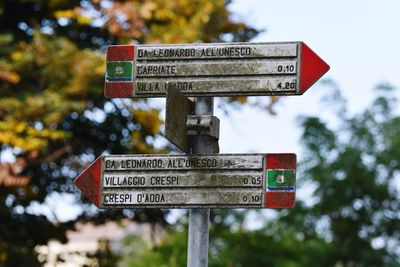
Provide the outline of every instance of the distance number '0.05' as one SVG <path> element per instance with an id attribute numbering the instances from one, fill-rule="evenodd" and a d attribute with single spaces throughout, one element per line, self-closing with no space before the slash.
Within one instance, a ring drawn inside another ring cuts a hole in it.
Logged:
<path id="1" fill-rule="evenodd" d="M 253 178 L 249 178 L 245 177 L 243 180 L 244 185 L 261 185 L 261 177 Z"/>

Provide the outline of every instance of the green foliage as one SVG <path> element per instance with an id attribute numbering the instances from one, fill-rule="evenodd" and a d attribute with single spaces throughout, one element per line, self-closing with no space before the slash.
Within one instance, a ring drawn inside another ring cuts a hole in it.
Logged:
<path id="1" fill-rule="evenodd" d="M 210 267 L 224 266 L 228 267 L 245 266 L 282 266 L 286 267 L 297 266 L 312 266 L 315 261 L 323 262 L 323 257 L 321 253 L 330 247 L 323 239 L 315 238 L 304 244 L 304 237 L 297 235 L 296 230 L 280 228 L 277 220 L 273 220 L 258 230 L 248 230 L 244 225 L 245 220 L 248 216 L 248 210 L 223 210 L 213 209 L 212 222 L 210 231 L 209 262 Z M 125 247 L 130 249 L 125 252 L 119 265 L 123 267 L 148 266 L 179 267 L 186 267 L 187 243 L 187 231 L 170 230 L 164 238 L 161 244 L 152 246 L 137 237 L 130 237 L 126 239 Z M 183 224 L 183 229 L 187 229 L 187 225 Z M 261 215 L 256 218 L 262 220 Z"/>
<path id="2" fill-rule="evenodd" d="M 127 249 L 124 253 L 123 259 L 120 263 L 120 266 L 139 267 L 143 266 L 152 267 L 171 267 L 186 266 L 187 256 L 187 231 L 169 231 L 164 237 L 161 244 L 153 246 L 149 245 L 149 243 L 135 236 L 131 236 L 125 239 L 124 245 Z"/>
<path id="3" fill-rule="evenodd" d="M 85 108 L 88 101 L 100 101 L 100 95 L 97 91 L 101 86 L 104 62 L 97 54 L 88 50 L 79 51 L 74 44 L 64 38 L 45 36 L 35 32 L 31 43 L 21 43 L 18 47 L 7 59 L 0 61 L 0 65 L 5 69 L 9 66 L 9 72 L 15 75 L 15 83 L 6 83 L 2 86 L 0 106 L 0 112 L 2 119 L 0 126 L 0 142 L 11 147 L 18 147 L 24 151 L 41 150 L 46 153 L 51 142 L 62 142 L 71 138 L 72 134 L 69 129 L 63 128 L 60 124 L 67 116 L 73 112 L 81 113 Z M 88 60 L 82 61 L 82 57 Z"/>
<path id="4" fill-rule="evenodd" d="M 325 252 L 326 266 L 333 266 L 338 263 L 347 266 L 382 266 L 388 263 L 395 262 L 399 263 L 399 255 L 395 248 L 399 246 L 400 230 L 400 221 L 398 216 L 400 207 L 398 185 L 399 166 L 398 162 L 399 158 L 397 152 L 400 148 L 399 143 L 393 138 L 400 136 L 399 117 L 395 112 L 396 102 L 394 89 L 387 85 L 381 85 L 377 87 L 378 96 L 372 105 L 362 113 L 351 117 L 344 113 L 340 113 L 340 125 L 335 129 L 331 129 L 323 122 L 315 118 L 304 118 L 302 123 L 304 131 L 302 140 L 307 150 L 305 178 L 316 186 L 314 194 L 316 204 L 309 208 L 306 214 L 301 214 L 303 222 L 301 226 L 309 230 L 321 228 L 317 235 L 325 238 L 327 242 L 334 245 L 336 248 Z M 296 214 L 285 217 L 290 221 Z M 312 135 L 309 133 L 317 133 L 317 137 Z"/>
<path id="5" fill-rule="evenodd" d="M 0 153 L 12 153 L 17 161 L 10 163 L 0 162 L 0 266 L 39 266 L 35 246 L 46 243 L 51 238 L 65 241 L 64 230 L 72 228 L 73 222 L 55 224 L 42 216 L 29 213 L 31 203 L 43 204 L 51 193 L 56 192 L 76 194 L 77 202 L 83 209 L 79 220 L 88 220 L 96 223 L 128 217 L 140 221 L 164 223 L 164 210 L 128 211 L 119 210 L 95 212 L 72 184 L 72 179 L 92 161 L 103 152 L 118 154 L 129 153 L 164 153 L 168 148 L 155 148 L 153 140 L 158 137 L 162 121 L 159 117 L 159 110 L 150 107 L 146 101 L 122 100 L 108 100 L 103 97 L 103 90 L 105 63 L 103 51 L 107 45 L 131 43 L 135 41 L 158 43 L 209 41 L 220 41 L 224 38 L 245 41 L 256 35 L 258 31 L 241 22 L 233 21 L 227 7 L 228 1 L 192 0 L 165 1 L 153 0 L 104 1 L 100 0 L 67 1 L 63 0 L 5 0 L 0 2 Z"/>
<path id="6" fill-rule="evenodd" d="M 279 267 L 325 266 L 330 267 L 382 266 L 389 267 L 400 265 L 400 196 L 399 192 L 400 158 L 400 116 L 396 113 L 397 103 L 395 96 L 398 92 L 388 85 L 379 85 L 376 90 L 377 96 L 374 102 L 364 111 L 355 115 L 349 115 L 344 100 L 336 89 L 329 98 L 335 103 L 332 107 L 326 103 L 329 108 L 336 111 L 336 116 L 332 117 L 329 124 L 321 118 L 313 117 L 301 117 L 301 126 L 303 130 L 302 142 L 306 151 L 301 157 L 305 160 L 299 163 L 298 185 L 311 195 L 307 198 L 297 202 L 295 209 L 278 211 L 275 217 L 266 219 L 260 211 L 256 217 L 252 210 L 222 210 L 214 209 L 211 221 L 209 266 L 237 267 L 248 266 L 256 267 L 260 266 Z M 142 250 L 143 255 L 156 255 L 159 264 L 170 262 L 173 247 L 186 250 L 181 243 L 186 241 L 180 232 L 172 232 L 159 247 Z M 249 230 L 245 225 L 254 221 L 262 225 L 256 230 Z M 141 262 L 142 266 L 147 266 L 153 259 L 149 257 Z M 183 260 L 175 265 L 159 265 L 162 266 L 186 266 Z M 127 255 L 124 262 L 129 263 L 134 259 Z"/>

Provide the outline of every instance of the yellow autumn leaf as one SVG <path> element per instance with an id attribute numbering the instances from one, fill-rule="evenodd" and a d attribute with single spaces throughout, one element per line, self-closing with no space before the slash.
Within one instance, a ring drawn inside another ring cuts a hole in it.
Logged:
<path id="1" fill-rule="evenodd" d="M 135 110 L 133 111 L 136 121 L 146 128 L 151 134 L 157 134 L 160 130 L 160 126 L 162 123 L 162 121 L 159 117 L 159 115 L 160 111 L 156 109 L 151 109 L 149 110 Z"/>
<path id="2" fill-rule="evenodd" d="M 104 74 L 105 70 L 105 61 L 104 64 L 99 65 L 94 68 L 94 73 L 98 75 L 100 75 Z"/>
<path id="3" fill-rule="evenodd" d="M 23 55 L 21 51 L 16 51 L 11 54 L 11 59 L 14 61 L 19 61 L 22 57 Z"/>
<path id="4" fill-rule="evenodd" d="M 73 10 L 58 10 L 54 12 L 54 16 L 57 18 L 72 18 L 74 17 L 74 13 Z"/>
<path id="5" fill-rule="evenodd" d="M 15 84 L 19 83 L 21 79 L 20 75 L 19 75 L 15 72 L 0 70 L 0 80 L 6 81 L 10 83 Z"/>
<path id="6" fill-rule="evenodd" d="M 76 17 L 78 18 L 76 18 L 79 24 L 82 25 L 88 25 L 92 22 L 92 18 L 88 16 L 84 16 L 80 15 L 78 16 Z"/>
<path id="7" fill-rule="evenodd" d="M 15 132 L 18 133 L 22 133 L 27 127 L 26 123 L 21 122 L 19 123 L 15 126 Z"/>
<path id="8" fill-rule="evenodd" d="M 12 133 L 10 132 L 0 132 L 0 143 L 1 143 L 5 144 L 10 145 L 11 141 L 13 138 L 14 137 Z"/>

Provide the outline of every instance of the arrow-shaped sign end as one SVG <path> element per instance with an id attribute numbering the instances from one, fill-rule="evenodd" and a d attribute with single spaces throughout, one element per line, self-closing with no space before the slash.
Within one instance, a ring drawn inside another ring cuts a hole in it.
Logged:
<path id="1" fill-rule="evenodd" d="M 302 94 L 306 91 L 317 81 L 330 69 L 330 66 L 323 60 L 303 42 L 301 42 L 301 64 L 300 87 L 300 93 Z"/>
<path id="2" fill-rule="evenodd" d="M 296 181 L 295 175 L 297 158 L 296 154 L 290 153 L 280 153 L 276 154 L 266 154 L 267 186 L 267 190 L 265 198 L 265 208 L 281 209 L 282 208 L 294 208 L 295 204 L 295 189 Z M 282 176 L 280 181 L 276 180 L 277 176 L 275 175 L 278 173 Z M 271 173 L 271 177 L 269 176 Z"/>
<path id="3" fill-rule="evenodd" d="M 103 156 L 100 156 L 76 178 L 75 177 L 74 183 L 82 192 L 82 193 L 98 207 L 100 203 L 100 184 L 101 172 L 102 168 Z"/>

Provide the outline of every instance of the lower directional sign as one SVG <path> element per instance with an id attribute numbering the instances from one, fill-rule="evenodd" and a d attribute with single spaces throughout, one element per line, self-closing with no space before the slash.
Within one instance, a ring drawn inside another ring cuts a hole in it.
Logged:
<path id="1" fill-rule="evenodd" d="M 101 156 L 80 175 L 73 181 L 89 199 L 99 208 L 232 208 L 293 208 L 295 200 L 295 190 L 296 154 L 215 154 L 209 155 L 123 155 Z"/>

